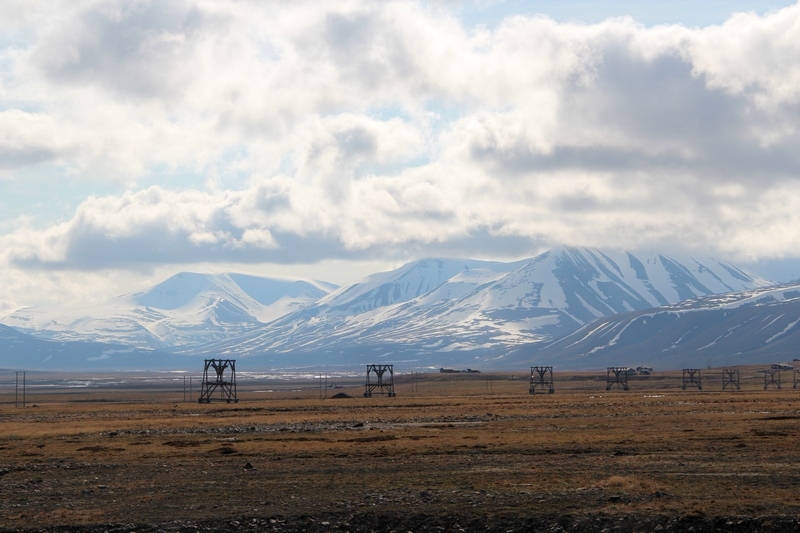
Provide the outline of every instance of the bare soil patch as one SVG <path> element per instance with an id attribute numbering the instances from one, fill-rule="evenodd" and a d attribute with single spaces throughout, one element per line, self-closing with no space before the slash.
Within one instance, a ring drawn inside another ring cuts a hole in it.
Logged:
<path id="1" fill-rule="evenodd" d="M 412 384 L 399 380 L 396 397 L 364 398 L 357 380 L 341 388 L 350 398 L 321 398 L 319 389 L 290 384 L 283 391 L 264 393 L 264 384 L 242 389 L 239 403 L 202 405 L 182 401 L 181 389 L 70 391 L 47 390 L 29 397 L 38 407 L 15 408 L 7 392 L 0 400 L 0 530 L 7 531 L 504 531 L 800 531 L 798 491 L 800 476 L 796 445 L 800 430 L 800 390 L 759 390 L 756 380 L 740 391 L 720 391 L 704 383 L 704 391 L 682 391 L 674 376 L 631 382 L 631 391 L 605 391 L 605 384 L 585 375 L 564 376 L 553 394 L 528 395 L 527 375 L 469 376 L 422 375 Z"/>

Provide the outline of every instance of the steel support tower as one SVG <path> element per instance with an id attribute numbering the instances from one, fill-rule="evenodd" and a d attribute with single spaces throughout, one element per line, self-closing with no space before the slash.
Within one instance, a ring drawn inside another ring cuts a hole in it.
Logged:
<path id="1" fill-rule="evenodd" d="M 628 380 L 628 367 L 607 367 L 607 376 L 606 391 L 610 390 L 615 385 L 621 388 L 625 391 L 629 391 Z"/>
<path id="2" fill-rule="evenodd" d="M 760 372 L 764 372 L 764 389 L 767 390 L 769 386 L 774 384 L 777 389 L 781 389 L 781 378 L 780 380 L 781 373 L 780 369 L 766 369 Z"/>
<path id="3" fill-rule="evenodd" d="M 722 389 L 726 390 L 729 385 L 734 386 L 736 390 L 740 390 L 740 374 L 738 369 L 729 369 L 725 368 L 727 369 L 723 369 L 722 378 Z"/>
<path id="4" fill-rule="evenodd" d="M 701 369 L 683 369 L 682 380 L 682 390 L 686 390 L 688 385 L 692 385 L 697 386 L 698 390 L 702 390 L 702 384 Z"/>
<path id="5" fill-rule="evenodd" d="M 800 370 L 795 369 L 797 370 L 794 370 L 793 375 L 794 379 L 793 388 L 796 389 L 798 388 L 798 383 L 800 383 Z"/>
<path id="6" fill-rule="evenodd" d="M 543 393 L 546 388 L 548 393 L 554 394 L 553 366 L 532 366 L 531 370 L 529 394 L 535 394 L 538 387 Z"/>
<path id="7" fill-rule="evenodd" d="M 209 403 L 212 401 L 221 401 L 238 403 L 236 387 L 235 360 L 223 359 L 207 359 L 205 362 L 204 371 L 198 403 Z M 216 398 L 214 394 L 218 389 L 220 393 Z M 229 368 L 228 376 L 226 379 L 226 372 Z M 213 372 L 208 371 L 213 368 Z"/>
<path id="8" fill-rule="evenodd" d="M 394 388 L 393 373 L 393 365 L 384 365 L 372 364 L 367 366 L 367 370 L 364 397 L 370 397 L 374 394 L 383 395 L 390 397 L 396 397 Z M 388 372 L 388 379 L 384 379 L 384 375 Z M 374 373 L 374 381 L 372 376 Z"/>

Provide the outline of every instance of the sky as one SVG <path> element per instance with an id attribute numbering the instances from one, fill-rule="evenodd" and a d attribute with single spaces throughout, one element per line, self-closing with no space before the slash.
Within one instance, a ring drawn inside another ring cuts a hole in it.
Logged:
<path id="1" fill-rule="evenodd" d="M 179 271 L 239 272 L 312 278 L 343 284 L 418 258 L 434 256 L 516 261 L 560 245 L 667 250 L 683 248 L 757 267 L 774 278 L 800 275 L 800 3 L 775 1 L 447 1 L 311 1 L 175 0 L 171 1 L 3 0 L 0 11 L 0 317 L 24 306 L 88 304 L 152 285 Z"/>

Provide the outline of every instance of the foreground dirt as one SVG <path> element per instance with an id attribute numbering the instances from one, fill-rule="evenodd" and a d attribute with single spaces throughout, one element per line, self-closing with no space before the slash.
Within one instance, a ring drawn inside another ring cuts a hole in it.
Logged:
<path id="1" fill-rule="evenodd" d="M 551 395 L 529 395 L 523 382 L 499 379 L 490 382 L 436 381 L 393 398 L 362 398 L 359 388 L 343 389 L 354 398 L 318 399 L 312 393 L 266 400 L 253 392 L 236 404 L 153 403 L 153 394 L 120 393 L 81 397 L 39 396 L 35 407 L 17 408 L 8 402 L 0 407 L 0 531 L 401 531 L 800 531 L 799 470 L 796 445 L 800 427 L 800 390 L 680 391 L 642 382 L 626 392 L 598 390 L 560 390 Z"/>

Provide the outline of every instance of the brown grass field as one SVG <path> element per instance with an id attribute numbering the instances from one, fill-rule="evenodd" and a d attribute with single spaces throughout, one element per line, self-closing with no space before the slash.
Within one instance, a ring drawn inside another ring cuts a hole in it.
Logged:
<path id="1" fill-rule="evenodd" d="M 24 408 L 14 390 L 14 373 L 2 375 L 0 405 L 0 530 L 95 531 L 542 531 L 798 531 L 800 468 L 797 445 L 800 430 L 800 391 L 793 388 L 793 373 L 784 371 L 782 388 L 765 390 L 763 376 L 743 366 L 740 391 L 722 389 L 721 370 L 703 370 L 703 390 L 681 390 L 681 371 L 630 379 L 630 391 L 605 390 L 606 372 L 555 374 L 555 394 L 528 394 L 529 374 L 421 374 L 413 382 L 409 376 L 395 376 L 396 397 L 363 397 L 364 377 L 337 378 L 338 389 L 322 388 L 317 381 L 239 380 L 238 403 L 199 404 L 184 393 L 183 378 L 148 379 L 143 375 L 109 376 L 68 376 L 28 374 Z M 80 380 L 94 381 L 95 387 L 73 387 Z M 330 398 L 343 391 L 351 398 Z"/>

